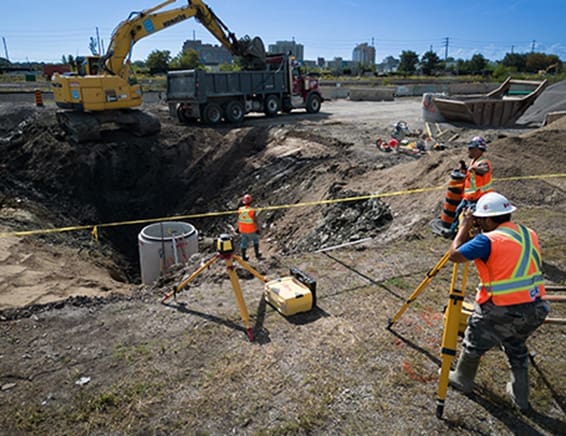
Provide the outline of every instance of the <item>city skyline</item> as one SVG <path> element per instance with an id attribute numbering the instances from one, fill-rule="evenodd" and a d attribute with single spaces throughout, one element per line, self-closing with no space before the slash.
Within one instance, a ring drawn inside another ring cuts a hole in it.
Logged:
<path id="1" fill-rule="evenodd" d="M 386 2 L 382 0 L 339 0 L 330 4 L 321 0 L 313 0 L 296 8 L 274 2 L 254 0 L 231 1 L 225 0 L 210 0 L 206 2 L 224 23 L 239 37 L 246 35 L 261 37 L 267 47 L 277 41 L 296 41 L 304 46 L 304 59 L 315 60 L 320 57 L 330 60 L 339 57 L 350 60 L 355 47 L 361 44 L 375 45 L 377 64 L 390 55 L 398 59 L 402 51 L 411 50 L 420 56 L 431 49 L 443 59 L 447 51 L 449 57 L 467 59 L 479 52 L 490 60 L 501 60 L 507 52 L 523 53 L 537 51 L 554 54 L 566 60 L 566 31 L 562 21 L 566 13 L 566 0 L 514 0 L 507 2 L 444 0 Z M 4 11 L 0 35 L 7 44 L 0 47 L 0 56 L 5 57 L 6 48 L 11 62 L 41 61 L 58 63 L 64 55 L 88 55 L 90 37 L 96 37 L 96 30 L 107 48 L 113 29 L 133 11 L 139 11 L 154 7 L 160 2 L 152 0 L 126 0 L 119 2 L 100 0 L 95 4 L 72 2 L 68 0 L 54 0 L 50 2 L 32 1 L 13 3 Z M 132 60 L 145 60 L 152 50 L 169 50 L 172 56 L 179 54 L 186 40 L 197 39 L 210 44 L 219 43 L 199 22 L 192 18 L 139 41 L 133 48 Z M 187 3 L 178 1 L 164 8 L 181 7 Z"/>

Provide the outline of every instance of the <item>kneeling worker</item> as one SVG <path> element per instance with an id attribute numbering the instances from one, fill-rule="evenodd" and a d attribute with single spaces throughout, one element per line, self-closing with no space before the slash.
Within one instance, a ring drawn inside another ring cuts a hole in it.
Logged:
<path id="1" fill-rule="evenodd" d="M 250 194 L 245 194 L 242 199 L 242 206 L 238 210 L 238 231 L 241 236 L 240 246 L 243 260 L 247 261 L 248 259 L 246 252 L 249 242 L 252 242 L 256 258 L 256 259 L 260 260 L 262 256 L 259 250 L 259 236 L 260 232 L 255 209 L 251 205 L 253 199 Z"/>
<path id="2" fill-rule="evenodd" d="M 474 379 L 478 368 L 481 356 L 493 347 L 502 345 L 511 368 L 511 382 L 507 384 L 506 389 L 514 404 L 523 412 L 529 411 L 528 356 L 526 340 L 544 321 L 549 311 L 548 302 L 541 299 L 545 294 L 541 267 L 542 263 L 541 252 L 537 235 L 534 231 L 522 225 L 511 222 L 511 213 L 516 210 L 503 195 L 494 192 L 484 194 L 478 201 L 475 210 L 466 209 L 463 213 L 457 234 L 450 247 L 449 257 L 451 261 L 459 263 L 473 260 L 479 273 L 480 281 L 473 312 L 469 317 L 461 352 L 455 371 L 450 371 L 449 382 L 451 386 L 465 393 L 472 392 Z M 467 241 L 474 219 L 483 232 Z"/>

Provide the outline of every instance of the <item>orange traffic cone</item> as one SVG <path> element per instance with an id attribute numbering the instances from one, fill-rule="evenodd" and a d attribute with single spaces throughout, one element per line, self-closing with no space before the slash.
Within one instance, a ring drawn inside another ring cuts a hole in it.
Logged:
<path id="1" fill-rule="evenodd" d="M 42 94 L 40 90 L 38 89 L 36 89 L 34 93 L 35 93 L 35 103 L 37 107 L 42 107 L 44 106 L 43 101 Z"/>

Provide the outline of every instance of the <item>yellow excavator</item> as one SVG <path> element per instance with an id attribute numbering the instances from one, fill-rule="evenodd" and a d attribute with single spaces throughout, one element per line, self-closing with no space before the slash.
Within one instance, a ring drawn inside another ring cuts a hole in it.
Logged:
<path id="1" fill-rule="evenodd" d="M 161 126 L 157 116 L 134 109 L 142 105 L 142 93 L 140 85 L 131 80 L 130 60 L 133 46 L 138 40 L 188 19 L 194 17 L 210 31 L 216 39 L 234 55 L 241 58 L 246 69 L 265 69 L 265 49 L 262 40 L 257 37 L 252 39 L 246 36 L 239 40 L 202 0 L 188 0 L 188 5 L 163 11 L 158 11 L 177 0 L 167 0 L 154 7 L 140 12 L 132 12 L 127 19 L 120 23 L 112 34 L 110 45 L 105 55 L 79 58 L 74 72 L 54 75 L 52 81 L 55 104 L 63 110 L 57 111 L 57 119 L 69 139 L 77 143 L 96 140 L 101 137 L 101 124 L 114 123 L 127 129 L 136 136 L 145 136 L 159 133 Z"/>

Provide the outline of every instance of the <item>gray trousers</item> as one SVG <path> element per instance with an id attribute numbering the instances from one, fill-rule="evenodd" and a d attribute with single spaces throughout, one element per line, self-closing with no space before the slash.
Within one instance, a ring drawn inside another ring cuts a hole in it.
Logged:
<path id="1" fill-rule="evenodd" d="M 481 305 L 475 303 L 473 314 L 469 317 L 463 344 L 463 351 L 471 356 L 479 357 L 492 348 L 502 345 L 508 359 L 511 368 L 528 368 L 528 351 L 526 345 L 526 340 L 544 321 L 549 311 L 549 303 L 540 299 L 530 303 L 507 306 L 498 306 L 489 301 Z"/>

